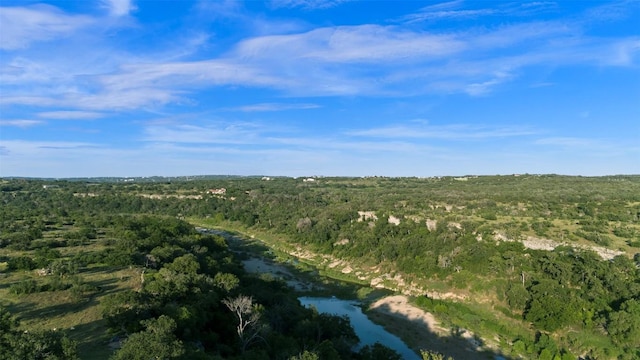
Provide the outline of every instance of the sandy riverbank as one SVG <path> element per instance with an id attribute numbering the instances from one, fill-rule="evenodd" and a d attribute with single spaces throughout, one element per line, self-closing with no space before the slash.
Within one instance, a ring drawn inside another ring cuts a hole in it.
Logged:
<path id="1" fill-rule="evenodd" d="M 421 349 L 426 349 L 440 352 L 457 360 L 485 358 L 484 354 L 478 353 L 478 345 L 471 334 L 465 331 L 453 337 L 451 330 L 441 326 L 434 315 L 410 304 L 407 297 L 402 295 L 396 295 L 380 299 L 371 305 L 367 314 L 370 319 L 386 328 L 390 332 L 400 337 L 406 344 L 417 352 Z"/>

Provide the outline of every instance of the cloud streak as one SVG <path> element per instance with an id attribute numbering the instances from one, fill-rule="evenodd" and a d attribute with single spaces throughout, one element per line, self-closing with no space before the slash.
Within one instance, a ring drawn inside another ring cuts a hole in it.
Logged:
<path id="1" fill-rule="evenodd" d="M 50 111 L 46 112 L 40 112 L 36 116 L 47 119 L 62 120 L 88 120 L 101 118 L 106 116 L 106 114 L 97 112 L 81 111 Z"/>
<path id="2" fill-rule="evenodd" d="M 293 103 L 260 103 L 258 104 L 249 105 L 233 108 L 227 110 L 234 110 L 244 112 L 273 112 L 291 110 L 299 110 L 316 109 L 321 107 L 317 104 L 309 103 L 303 103 L 299 104 Z"/>
<path id="3" fill-rule="evenodd" d="M 501 86 L 516 80 L 523 69 L 533 66 L 551 67 L 577 65 L 606 66 L 632 66 L 638 62 L 640 51 L 640 37 L 605 39 L 583 36 L 578 24 L 549 22 L 525 22 L 491 28 L 474 28 L 451 31 L 428 31 L 391 25 L 368 24 L 317 28 L 307 31 L 278 35 L 254 36 L 240 41 L 227 52 L 200 60 L 169 61 L 123 54 L 106 61 L 111 67 L 82 68 L 82 72 L 73 73 L 73 69 L 50 67 L 44 62 L 35 62 L 16 57 L 2 67 L 1 80 L 17 86 L 4 94 L 0 102 L 7 105 L 58 106 L 81 111 L 156 109 L 172 104 L 191 105 L 198 104 L 193 95 L 205 89 L 235 86 L 274 90 L 286 96 L 373 96 L 396 97 L 444 93 L 461 93 L 473 96 L 486 96 Z M 19 19 L 34 18 L 23 28 L 14 20 L 7 25 L 8 41 L 1 42 L 15 51 L 35 41 L 60 36 L 72 36 L 94 20 L 86 16 L 68 15 L 51 6 L 3 8 L 3 16 Z M 114 1 L 110 8 L 120 15 L 135 8 L 129 1 Z M 457 1 L 422 9 L 429 13 L 444 11 L 461 6 Z M 209 39 L 198 32 L 194 37 L 195 51 Z M 276 111 L 274 106 L 260 106 L 243 111 Z"/>
<path id="4" fill-rule="evenodd" d="M 8 119 L 6 120 L 0 119 L 0 126 L 9 126 L 13 127 L 26 128 L 34 126 L 43 124 L 44 122 L 39 120 L 17 119 Z"/>
<path id="5" fill-rule="evenodd" d="M 416 126 L 409 126 L 401 124 L 391 126 L 352 131 L 346 133 L 347 135 L 360 137 L 383 138 L 428 139 L 461 140 L 473 140 L 497 138 L 530 136 L 539 133 L 527 127 L 494 127 L 460 124 L 454 124 L 439 126 L 428 125 Z"/>
<path id="6" fill-rule="evenodd" d="M 92 24 L 94 20 L 90 17 L 82 15 L 69 15 L 64 13 L 55 7 L 43 4 L 37 4 L 32 6 L 20 7 L 0 7 L 0 22 L 2 25 L 2 41 L 0 41 L 0 49 L 9 50 L 13 50 L 26 48 L 34 42 L 51 40 L 71 36 L 81 29 Z"/>
<path id="7" fill-rule="evenodd" d="M 129 15 L 129 14 L 137 9 L 132 0 L 103 0 L 102 2 L 104 7 L 107 8 L 110 14 L 117 17 Z"/>
<path id="8" fill-rule="evenodd" d="M 271 0 L 271 5 L 275 8 L 302 8 L 307 10 L 324 9 L 335 7 L 352 0 Z"/>

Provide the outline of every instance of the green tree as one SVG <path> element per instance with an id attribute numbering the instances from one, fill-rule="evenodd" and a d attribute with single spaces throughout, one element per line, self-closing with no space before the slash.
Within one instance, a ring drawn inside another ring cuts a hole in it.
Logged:
<path id="1" fill-rule="evenodd" d="M 320 360 L 320 359 L 317 353 L 308 351 L 309 350 L 306 350 L 298 355 L 292 356 L 287 360 Z"/>
<path id="2" fill-rule="evenodd" d="M 18 257 L 11 257 L 7 263 L 7 270 L 32 270 L 36 268 L 36 264 L 34 260 L 28 256 L 22 256 Z"/>
<path id="3" fill-rule="evenodd" d="M 540 328 L 550 331 L 554 331 L 567 325 L 579 322 L 581 318 L 581 309 L 576 299 L 569 289 L 552 280 L 542 280 L 531 287 L 530 292 L 531 296 L 531 300 L 525 312 L 525 319 L 532 322 Z"/>
<path id="4" fill-rule="evenodd" d="M 625 301 L 620 307 L 620 310 L 615 312 L 610 313 L 608 322 L 607 323 L 607 329 L 613 341 L 618 344 L 633 347 L 640 347 L 640 301 L 633 299 Z"/>
<path id="5" fill-rule="evenodd" d="M 176 322 L 168 316 L 162 315 L 156 319 L 145 320 L 141 322 L 146 330 L 130 335 L 124 342 L 121 348 L 112 356 L 111 360 L 137 360 L 160 359 L 176 359 L 181 357 L 185 352 L 183 344 L 174 334 L 176 327 Z"/>
<path id="6" fill-rule="evenodd" d="M 359 352 L 360 358 L 363 360 L 401 360 L 402 358 L 397 352 L 377 342 L 372 345 L 368 345 L 363 347 Z"/>
<path id="7" fill-rule="evenodd" d="M 422 349 L 424 350 L 421 350 L 421 355 L 423 360 L 454 360 L 450 357 L 446 357 L 441 353 L 435 351 Z"/>
<path id="8" fill-rule="evenodd" d="M 507 301 L 510 307 L 515 310 L 523 310 L 528 302 L 530 297 L 528 292 L 521 283 L 511 283 L 506 293 Z"/>
<path id="9" fill-rule="evenodd" d="M 0 307 L 0 359 L 7 360 L 21 360 L 25 359 L 34 360 L 78 360 L 76 344 L 62 333 L 54 331 L 23 331 L 18 329 L 18 323 L 5 308 Z"/>

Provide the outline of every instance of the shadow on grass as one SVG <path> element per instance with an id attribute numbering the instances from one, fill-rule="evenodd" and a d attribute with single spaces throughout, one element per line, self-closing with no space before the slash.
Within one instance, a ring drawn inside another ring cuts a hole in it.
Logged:
<path id="1" fill-rule="evenodd" d="M 67 331 L 68 337 L 78 343 L 78 354 L 81 359 L 108 359 L 112 354 L 114 350 L 109 347 L 109 340 L 111 336 L 108 331 L 108 327 L 106 321 L 101 319 L 91 322 L 75 326 L 72 330 Z"/>
<path id="2" fill-rule="evenodd" d="M 81 271 L 81 274 L 86 275 L 101 273 L 107 272 L 111 272 L 116 271 L 121 269 L 123 267 L 119 267 L 110 265 L 100 265 L 96 266 L 91 266 L 86 268 Z"/>
<path id="3" fill-rule="evenodd" d="M 114 351 L 109 346 L 110 335 L 106 321 L 99 317 L 100 299 L 106 295 L 120 291 L 119 284 L 120 280 L 116 278 L 110 278 L 84 282 L 96 289 L 92 292 L 86 292 L 81 295 L 75 295 L 69 290 L 50 292 L 43 292 L 31 294 L 26 297 L 19 297 L 17 302 L 9 303 L 5 306 L 20 322 L 28 328 L 39 328 L 50 331 L 55 326 L 78 344 L 78 352 L 80 359 L 108 359 Z"/>
<path id="4" fill-rule="evenodd" d="M 88 281 L 87 283 L 96 288 L 101 297 L 118 291 L 119 287 L 117 284 L 120 280 L 112 278 L 111 279 L 107 279 L 92 281 Z"/>
<path id="5" fill-rule="evenodd" d="M 37 307 L 36 303 L 31 301 L 27 302 L 28 301 L 19 301 L 21 302 L 13 303 L 7 303 L 7 304 L 3 306 L 12 314 L 21 314 L 32 311 Z"/>
<path id="6" fill-rule="evenodd" d="M 69 301 L 48 306 L 43 307 L 31 306 L 27 309 L 21 309 L 15 312 L 19 317 L 21 321 L 28 321 L 49 318 L 61 317 L 71 313 L 76 313 L 98 305 L 97 301 L 94 296 L 89 296 L 77 299 L 73 299 L 70 295 Z"/>
<path id="7" fill-rule="evenodd" d="M 108 359 L 114 351 L 109 346 L 110 335 L 108 331 L 107 321 L 100 319 L 93 321 L 56 330 L 61 331 L 78 344 L 78 354 L 80 359 Z M 94 301 L 86 301 L 81 303 L 56 305 L 43 308 L 37 308 L 37 304 L 32 302 L 24 302 L 7 306 L 7 308 L 11 314 L 17 314 L 17 319 L 22 324 L 30 320 L 40 320 L 46 317 L 56 316 L 65 314 L 69 311 L 78 311 L 84 308 L 95 306 Z M 41 329 L 44 330 L 52 330 L 50 329 Z"/>

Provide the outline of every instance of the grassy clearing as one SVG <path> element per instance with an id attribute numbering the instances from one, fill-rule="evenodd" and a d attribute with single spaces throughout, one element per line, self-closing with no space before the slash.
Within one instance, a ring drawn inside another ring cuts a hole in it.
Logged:
<path id="1" fill-rule="evenodd" d="M 101 359 L 108 358 L 113 351 L 106 346 L 110 337 L 106 323 L 102 318 L 100 303 L 103 298 L 111 294 L 122 290 L 135 288 L 139 286 L 139 271 L 135 269 L 116 269 L 104 267 L 95 267 L 81 270 L 78 274 L 84 281 L 97 289 L 95 292 L 79 297 L 70 290 L 41 292 L 24 295 L 14 295 L 9 292 L 9 286 L 15 282 L 34 278 L 40 285 L 46 282 L 46 277 L 38 276 L 31 272 L 24 272 L 13 273 L 0 279 L 0 296 L 3 300 L 3 304 L 13 313 L 18 315 L 22 327 L 26 330 L 32 329 L 65 331 L 72 340 L 77 341 L 81 358 Z"/>
<path id="2" fill-rule="evenodd" d="M 0 264 L 0 304 L 17 316 L 23 330 L 52 330 L 65 332 L 70 338 L 78 343 L 78 351 L 81 358 L 94 359 L 107 359 L 113 351 L 108 347 L 109 333 L 107 324 L 102 318 L 100 303 L 106 296 L 127 289 L 134 289 L 140 287 L 140 271 L 135 268 L 118 268 L 107 266 L 91 266 L 78 269 L 77 274 L 61 276 L 62 281 L 70 281 L 72 277 L 89 286 L 92 290 L 81 293 L 72 289 L 53 291 L 46 291 L 17 295 L 11 292 L 11 286 L 24 281 L 35 281 L 39 289 L 53 280 L 53 275 L 39 276 L 36 270 L 30 271 L 22 270 L 8 271 L 6 262 Z M 105 248 L 99 240 L 86 245 L 56 248 L 66 260 L 81 252 L 89 252 L 98 251 Z M 33 255 L 31 251 L 17 251 L 3 248 L 0 257 L 21 256 Z M 55 234 L 46 231 L 43 237 L 47 240 L 54 240 L 62 236 L 64 231 L 71 231 L 71 227 L 62 231 L 56 229 Z"/>

